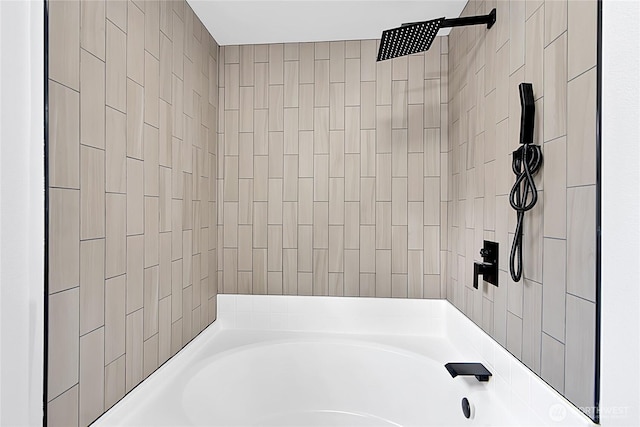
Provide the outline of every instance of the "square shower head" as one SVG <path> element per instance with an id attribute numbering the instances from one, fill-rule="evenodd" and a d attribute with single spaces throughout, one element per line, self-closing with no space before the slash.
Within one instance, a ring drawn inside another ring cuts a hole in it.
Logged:
<path id="1" fill-rule="evenodd" d="M 436 36 L 439 29 L 444 18 L 440 18 L 433 20 L 408 24 L 399 27 L 383 31 L 378 54 L 377 61 L 381 61 L 428 50 Z"/>

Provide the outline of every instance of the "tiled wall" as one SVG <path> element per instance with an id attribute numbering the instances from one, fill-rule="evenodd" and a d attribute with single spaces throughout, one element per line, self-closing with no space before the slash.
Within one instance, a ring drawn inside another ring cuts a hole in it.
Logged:
<path id="1" fill-rule="evenodd" d="M 218 207 L 218 272 L 221 292 L 228 293 L 439 298 L 444 296 L 442 244 L 446 243 L 446 205 L 440 194 L 446 195 L 448 142 L 447 129 L 447 38 L 437 38 L 427 53 L 376 63 L 377 45 L 375 40 L 231 46 L 221 47 L 219 65 L 220 103 L 219 115 L 218 194 L 221 202 Z"/>
<path id="2" fill-rule="evenodd" d="M 480 26 L 454 29 L 449 36 L 449 133 L 450 137 L 449 194 L 449 276 L 447 297 L 488 333 L 546 381 L 578 406 L 592 407 L 594 403 L 595 305 L 596 162 L 595 157 L 596 71 L 596 1 L 551 0 L 545 1 L 472 1 L 466 5 L 463 15 L 484 14 L 497 7 L 497 22 L 490 31 Z M 524 216 L 524 280 L 513 282 L 508 271 L 508 260 L 516 216 L 509 204 L 508 195 L 515 178 L 511 170 L 511 152 L 518 147 L 520 112 L 518 83 L 532 82 L 535 96 L 536 119 L 535 142 L 543 147 L 544 163 L 537 176 L 538 204 Z M 485 283 L 480 290 L 473 290 L 473 261 L 478 260 L 483 238 L 500 243 L 500 272 L 498 289 Z"/>
<path id="3" fill-rule="evenodd" d="M 217 283 L 216 228 L 217 60 L 218 46 L 184 1 L 55 1 L 48 2 L 49 24 L 49 276 L 48 421 L 51 426 L 87 425 L 98 417 L 215 319 Z"/>

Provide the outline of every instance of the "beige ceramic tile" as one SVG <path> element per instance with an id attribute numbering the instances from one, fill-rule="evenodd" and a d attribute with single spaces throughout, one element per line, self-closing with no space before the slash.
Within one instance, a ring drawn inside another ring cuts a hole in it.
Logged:
<path id="1" fill-rule="evenodd" d="M 240 58 L 240 86 L 252 86 L 254 82 L 254 45 L 242 45 L 239 52 Z"/>
<path id="2" fill-rule="evenodd" d="M 344 296 L 344 273 L 329 273 L 328 277 L 329 285 L 328 294 L 331 296 Z"/>
<path id="3" fill-rule="evenodd" d="M 385 153 L 391 153 L 391 105 L 387 106 L 376 106 L 376 134 L 377 138 L 376 145 L 376 151 L 378 154 Z"/>
<path id="4" fill-rule="evenodd" d="M 79 376 L 79 419 L 81 425 L 89 425 L 103 413 L 104 409 L 105 376 L 104 367 L 104 328 L 99 328 L 90 333 L 80 337 Z"/>
<path id="5" fill-rule="evenodd" d="M 127 156 L 139 159 L 143 159 L 143 126 L 144 104 L 144 92 L 143 87 L 139 85 L 130 79 L 127 79 Z"/>
<path id="6" fill-rule="evenodd" d="M 421 251 L 415 250 L 408 250 L 408 272 L 407 276 L 408 284 L 408 298 L 423 298 L 423 259 Z"/>
<path id="7" fill-rule="evenodd" d="M 171 38 L 173 33 L 172 19 L 173 15 L 173 4 L 166 2 L 159 2 L 160 26 L 160 31 L 164 33 L 167 37 Z"/>
<path id="8" fill-rule="evenodd" d="M 79 207 L 80 192 L 76 190 L 50 189 L 49 195 L 50 199 L 49 214 L 49 260 L 50 264 L 49 275 L 49 292 L 52 293 L 78 286 L 80 277 L 79 268 L 80 258 L 79 251 L 80 229 Z"/>
<path id="9" fill-rule="evenodd" d="M 173 74 L 182 80 L 184 76 L 184 40 L 184 21 L 174 12 L 172 21 L 173 31 L 172 45 L 173 47 Z"/>
<path id="10" fill-rule="evenodd" d="M 253 249 L 253 266 L 252 270 L 253 282 L 252 284 L 253 294 L 267 294 L 268 286 L 268 267 L 267 269 L 268 258 L 267 249 Z"/>
<path id="11" fill-rule="evenodd" d="M 239 104 L 240 108 L 239 123 L 239 132 L 252 132 L 253 128 L 254 116 L 253 118 L 254 111 L 253 109 L 254 91 L 253 87 L 240 87 L 240 97 Z"/>
<path id="12" fill-rule="evenodd" d="M 329 224 L 334 225 L 340 225 L 344 224 L 344 178 L 329 178 Z"/>
<path id="13" fill-rule="evenodd" d="M 360 271 L 364 273 L 375 273 L 376 268 L 375 264 L 376 260 L 375 251 L 375 226 L 368 226 L 362 225 L 360 228 Z"/>
<path id="14" fill-rule="evenodd" d="M 51 187 L 79 188 L 79 153 L 80 105 L 78 93 L 53 81 L 49 81 L 49 182 Z"/>
<path id="15" fill-rule="evenodd" d="M 268 105 L 269 111 L 269 131 L 284 131 L 284 112 L 283 108 L 284 98 L 284 85 L 275 85 L 273 86 L 269 86 L 269 101 Z"/>
<path id="16" fill-rule="evenodd" d="M 147 340 L 143 344 L 143 374 L 144 378 L 148 377 L 150 374 L 158 368 L 159 348 L 159 338 L 158 334 L 157 334 Z"/>
<path id="17" fill-rule="evenodd" d="M 171 169 L 163 167 L 159 167 L 159 199 L 158 203 L 159 213 L 159 232 L 167 232 L 171 231 L 172 204 L 171 195 Z"/>
<path id="18" fill-rule="evenodd" d="M 249 179 L 239 179 L 239 192 L 238 215 L 238 224 L 252 224 L 253 212 L 253 180 Z M 210 224 L 211 226 L 213 223 L 213 219 Z"/>
<path id="19" fill-rule="evenodd" d="M 329 272 L 343 272 L 344 270 L 343 260 L 344 250 L 344 226 L 329 226 Z"/>
<path id="20" fill-rule="evenodd" d="M 364 297 L 375 297 L 376 275 L 372 273 L 361 273 L 360 275 L 359 292 L 359 296 Z"/>
<path id="21" fill-rule="evenodd" d="M 345 117 L 344 118 L 345 87 L 345 83 L 330 83 L 330 90 L 329 113 L 329 122 L 330 130 L 343 130 Z"/>
<path id="22" fill-rule="evenodd" d="M 565 355 L 565 364 L 564 391 L 567 398 L 574 403 L 583 406 L 593 405 L 593 395 L 595 387 L 593 373 L 596 365 L 595 358 L 596 351 L 595 336 L 593 332 L 593 326 L 588 327 L 585 325 L 596 325 L 596 308 L 595 303 L 568 294 L 567 301 Z"/>
<path id="23" fill-rule="evenodd" d="M 253 244 L 252 235 L 253 231 L 251 225 L 240 225 L 238 228 L 238 270 L 246 271 L 250 271 L 252 267 L 252 252 Z"/>
<path id="24" fill-rule="evenodd" d="M 126 193 L 126 115 L 110 107 L 106 107 L 106 175 L 105 190 L 109 192 Z"/>
<path id="25" fill-rule="evenodd" d="M 403 80 L 392 82 L 392 129 L 407 128 L 407 119 L 408 115 L 407 104 L 407 82 Z"/>
<path id="26" fill-rule="evenodd" d="M 376 76 L 376 105 L 391 105 L 391 79 L 392 65 L 391 61 L 375 62 Z M 366 62 L 364 58 L 361 61 Z"/>
<path id="27" fill-rule="evenodd" d="M 160 32 L 160 42 L 159 71 L 159 97 L 170 104 L 172 101 L 172 81 L 171 83 L 173 61 L 172 52 L 172 41 L 164 34 Z"/>
<path id="28" fill-rule="evenodd" d="M 146 1 L 144 9 L 145 15 L 145 20 L 144 24 L 145 32 L 145 49 L 157 58 L 159 57 L 159 47 L 160 13 L 159 1 Z"/>
<path id="29" fill-rule="evenodd" d="M 566 238 L 566 219 L 567 207 L 566 203 L 567 193 L 567 151 L 566 138 L 562 137 L 552 141 L 545 143 L 545 166 L 543 170 L 544 180 L 546 182 L 544 194 L 544 237 Z"/>
<path id="30" fill-rule="evenodd" d="M 376 249 L 391 249 L 392 234 L 391 232 L 392 228 L 391 223 L 391 202 L 376 202 Z"/>
<path id="31" fill-rule="evenodd" d="M 596 178 L 596 69 L 594 68 L 569 82 L 568 86 L 567 117 L 567 154 L 566 178 L 568 186 L 595 184 Z"/>
<path id="32" fill-rule="evenodd" d="M 375 225 L 375 178 L 363 178 L 361 180 L 360 209 L 360 224 Z"/>
<path id="33" fill-rule="evenodd" d="M 391 296 L 398 298 L 407 298 L 408 294 L 408 279 L 407 274 L 392 274 L 392 287 L 391 292 L 392 292 Z"/>
<path id="34" fill-rule="evenodd" d="M 158 265 L 144 269 L 144 284 L 143 295 L 144 307 L 143 336 L 145 340 L 158 333 L 158 305 L 159 301 L 158 297 L 159 291 L 159 270 Z"/>
<path id="35" fill-rule="evenodd" d="M 279 84 L 283 84 L 283 70 L 284 48 L 283 44 L 269 44 L 269 84 L 272 85 Z"/>
<path id="36" fill-rule="evenodd" d="M 140 85 L 144 85 L 144 13 L 131 2 L 128 3 L 127 23 L 127 76 L 135 81 Z"/>
<path id="37" fill-rule="evenodd" d="M 105 269 L 105 277 L 110 278 L 124 273 L 126 268 L 126 195 L 114 194 L 106 193 L 106 240 Z"/>
<path id="38" fill-rule="evenodd" d="M 329 60 L 318 60 L 317 53 L 317 46 L 316 49 L 315 73 L 314 92 L 314 107 L 329 107 Z"/>
<path id="39" fill-rule="evenodd" d="M 346 41 L 345 46 L 345 57 L 348 58 L 359 58 L 360 54 L 361 46 L 360 47 L 361 41 L 359 40 L 354 40 L 352 41 Z"/>
<path id="40" fill-rule="evenodd" d="M 510 66 L 509 68 L 510 74 L 519 69 L 525 62 L 525 34 L 526 28 L 525 24 L 526 12 L 526 3 L 522 1 L 517 1 L 509 4 L 510 11 L 509 18 L 509 32 Z"/>
<path id="41" fill-rule="evenodd" d="M 328 295 L 328 250 L 324 249 L 314 249 L 313 254 L 313 295 Z"/>
<path id="42" fill-rule="evenodd" d="M 544 49 L 544 92 L 546 96 L 544 98 L 544 140 L 547 141 L 566 134 L 567 124 L 567 56 L 567 35 L 563 34 Z"/>
<path id="43" fill-rule="evenodd" d="M 169 231 L 164 233 L 160 233 L 159 244 L 159 298 L 162 299 L 171 294 L 171 271 L 172 267 L 171 260 L 171 234 Z"/>
<path id="44" fill-rule="evenodd" d="M 104 325 L 104 286 L 105 282 L 104 278 L 105 274 L 104 266 L 105 254 L 105 239 L 96 239 L 80 242 L 80 334 L 84 334 Z"/>
<path id="45" fill-rule="evenodd" d="M 127 288 L 127 315 L 143 307 L 143 292 L 144 248 L 144 235 L 127 236 L 127 272 L 126 276 Z"/>
<path id="46" fill-rule="evenodd" d="M 144 231 L 144 202 L 143 173 L 143 162 L 135 159 L 127 158 L 127 235 L 142 234 Z"/>
<path id="47" fill-rule="evenodd" d="M 298 271 L 303 272 L 311 272 L 312 270 L 313 226 L 304 226 L 300 225 L 298 228 Z"/>
<path id="48" fill-rule="evenodd" d="M 345 202 L 344 217 L 345 249 L 358 249 L 360 246 L 360 203 L 356 202 Z"/>
<path id="49" fill-rule="evenodd" d="M 75 288 L 54 294 L 49 297 L 49 326 L 48 335 L 50 344 L 48 348 L 48 400 L 53 399 L 71 387 L 78 382 L 79 350 L 79 289 Z"/>
<path id="50" fill-rule="evenodd" d="M 407 231 L 407 226 L 392 226 L 392 273 L 407 273 L 407 258 L 408 254 Z"/>
<path id="51" fill-rule="evenodd" d="M 105 400 L 104 405 L 105 409 L 108 409 L 124 396 L 125 392 L 125 357 L 123 353 L 121 357 L 109 364 L 104 368 L 105 384 Z"/>
<path id="52" fill-rule="evenodd" d="M 360 292 L 359 290 L 360 286 L 360 273 L 359 275 L 360 268 L 359 263 L 360 261 L 359 250 L 344 250 L 344 263 L 345 267 L 344 278 L 344 296 L 359 296 Z"/>
<path id="53" fill-rule="evenodd" d="M 267 202 L 254 202 L 253 234 L 254 248 L 267 248 L 267 223 L 268 207 Z"/>
<path id="54" fill-rule="evenodd" d="M 376 50 L 376 40 L 362 40 L 360 43 L 360 58 L 362 59 L 361 66 L 361 81 L 376 81 L 376 63 L 375 61 L 377 53 Z"/>
<path id="55" fill-rule="evenodd" d="M 80 106 L 82 113 L 80 116 L 80 140 L 82 144 L 104 149 L 105 145 L 105 63 L 84 50 L 81 50 L 80 65 Z"/>
<path id="56" fill-rule="evenodd" d="M 387 250 L 377 250 L 375 264 L 376 268 L 375 287 L 375 297 L 391 297 L 391 280 L 392 276 L 391 271 L 391 251 Z"/>
<path id="57" fill-rule="evenodd" d="M 345 154 L 345 201 L 358 201 L 360 198 L 360 159 L 358 154 Z"/>
<path id="58" fill-rule="evenodd" d="M 183 316 L 182 308 L 182 259 L 172 262 L 171 283 L 171 321 L 175 322 Z"/>
<path id="59" fill-rule="evenodd" d="M 597 62 L 597 27 L 598 3 L 592 0 L 573 0 L 568 2 L 568 8 L 567 12 L 568 20 L 568 39 L 567 43 L 568 53 L 568 78 L 572 79 L 587 70 L 595 66 Z"/>
<path id="60" fill-rule="evenodd" d="M 434 226 L 424 226 L 424 274 L 440 274 L 440 227 Z"/>
<path id="61" fill-rule="evenodd" d="M 283 202 L 283 248 L 297 248 L 297 202 Z"/>
<path id="62" fill-rule="evenodd" d="M 288 295 L 298 295 L 298 285 L 297 249 L 285 249 L 283 252 L 283 294 Z"/>
<path id="63" fill-rule="evenodd" d="M 595 301 L 595 295 L 596 231 L 595 222 L 596 218 L 595 185 L 567 189 L 567 292 L 590 301 Z"/>
<path id="64" fill-rule="evenodd" d="M 314 154 L 329 154 L 329 108 L 314 108 Z"/>
<path id="65" fill-rule="evenodd" d="M 558 340 L 564 343 L 565 335 L 565 315 L 566 271 L 566 240 L 544 238 L 544 269 L 543 281 L 544 287 L 542 307 L 542 327 L 543 331 Z"/>
<path id="66" fill-rule="evenodd" d="M 330 75 L 330 82 L 344 82 L 345 76 L 345 41 L 334 41 L 329 43 Z"/>
<path id="67" fill-rule="evenodd" d="M 359 153 L 361 148 L 360 145 L 360 107 L 345 107 L 345 131 L 344 135 L 345 143 L 344 147 L 345 149 L 345 153 Z"/>
<path id="68" fill-rule="evenodd" d="M 269 132 L 269 178 L 283 178 L 284 159 L 283 132 Z"/>
<path id="69" fill-rule="evenodd" d="M 80 5 L 80 1 L 60 1 L 50 3 L 48 10 L 49 34 L 49 78 L 75 90 L 79 90 L 80 58 L 80 24 L 81 20 Z"/>
<path id="70" fill-rule="evenodd" d="M 172 74 L 172 105 L 173 113 L 172 136 L 183 138 L 183 130 L 184 113 L 183 115 L 184 106 L 183 89 L 184 91 L 183 82 L 176 76 Z"/>
<path id="71" fill-rule="evenodd" d="M 158 113 L 159 91 L 159 61 L 152 55 L 148 52 L 145 52 L 144 61 L 144 122 L 158 128 Z M 188 104 L 185 101 L 185 108 Z"/>
<path id="72" fill-rule="evenodd" d="M 392 225 L 407 225 L 407 178 L 394 178 L 392 180 Z"/>
<path id="73" fill-rule="evenodd" d="M 565 371 L 565 347 L 563 343 L 558 341 L 547 334 L 542 334 L 541 367 L 541 377 L 549 384 L 560 393 L 564 393 Z"/>
<path id="74" fill-rule="evenodd" d="M 431 79 L 429 80 L 425 80 L 424 87 L 424 124 L 425 128 L 435 128 L 440 126 L 440 112 L 441 106 L 440 89 L 440 80 Z"/>
<path id="75" fill-rule="evenodd" d="M 282 224 L 282 179 L 277 179 L 269 179 L 269 190 L 268 213 L 268 224 Z"/>
<path id="76" fill-rule="evenodd" d="M 408 104 L 422 104 L 424 99 L 423 95 L 424 85 L 424 81 L 426 77 L 425 72 L 425 61 L 422 55 L 411 55 L 408 59 Z M 439 68 L 436 77 L 436 78 L 440 77 Z M 433 47 L 427 52 L 436 51 Z M 440 61 L 433 61 L 434 65 Z"/>
<path id="77" fill-rule="evenodd" d="M 268 260 L 267 264 L 269 272 L 274 271 L 282 271 L 282 225 L 268 225 L 268 243 L 267 256 Z"/>
<path id="78" fill-rule="evenodd" d="M 417 105 L 408 105 L 408 131 L 407 136 L 408 152 L 418 152 L 422 153 L 424 150 L 424 105 L 419 104 Z M 438 109 L 434 112 L 439 112 L 439 107 Z"/>
<path id="79" fill-rule="evenodd" d="M 421 250 L 423 247 L 423 203 L 419 202 L 408 202 L 408 249 Z M 428 246 L 430 242 L 426 242 Z"/>
<path id="80" fill-rule="evenodd" d="M 568 16 L 568 0 L 559 0 L 557 1 L 551 1 L 545 2 L 544 10 L 545 18 L 545 25 L 544 42 L 545 46 L 549 45 L 552 42 L 561 34 L 567 30 Z"/>
<path id="81" fill-rule="evenodd" d="M 314 84 L 300 84 L 299 89 L 299 130 L 313 130 L 314 99 Z"/>
<path id="82" fill-rule="evenodd" d="M 313 245 L 314 249 L 328 249 L 328 214 L 328 202 L 314 202 L 313 221 Z"/>
<path id="83" fill-rule="evenodd" d="M 376 201 L 391 201 L 392 187 L 392 168 L 391 164 L 392 158 L 392 154 L 377 154 L 376 159 L 377 163 L 376 172 Z"/>
<path id="84" fill-rule="evenodd" d="M 126 320 L 126 346 L 125 361 L 126 365 L 125 374 L 125 383 L 127 392 L 137 385 L 143 378 L 143 310 L 141 309 L 127 315 Z"/>
<path id="85" fill-rule="evenodd" d="M 544 33 L 545 27 L 544 16 L 545 8 L 550 7 L 549 5 L 545 5 L 537 10 L 532 16 L 527 18 L 525 32 L 526 45 L 525 54 L 525 79 L 533 85 L 534 97 L 537 99 L 544 94 L 543 75 L 544 47 Z"/>
<path id="86" fill-rule="evenodd" d="M 285 155 L 284 160 L 283 201 L 297 201 L 298 185 L 298 155 Z"/>
<path id="87" fill-rule="evenodd" d="M 85 239 L 105 237 L 105 175 L 104 171 L 105 159 L 105 153 L 101 150 L 89 147 L 82 146 L 80 158 L 81 162 L 80 203 L 80 238 Z"/>

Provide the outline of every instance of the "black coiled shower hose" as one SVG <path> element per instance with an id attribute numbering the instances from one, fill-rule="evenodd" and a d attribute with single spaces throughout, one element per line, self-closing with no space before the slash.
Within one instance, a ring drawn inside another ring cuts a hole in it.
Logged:
<path id="1" fill-rule="evenodd" d="M 515 183 L 511 190 L 509 198 L 511 206 L 517 213 L 517 223 L 513 242 L 510 255 L 510 273 L 513 280 L 517 282 L 521 279 L 523 267 L 522 249 L 523 225 L 524 213 L 534 207 L 537 202 L 537 191 L 533 177 L 541 167 L 542 163 L 542 154 L 540 146 L 529 144 L 523 144 L 518 149 L 513 152 L 512 169 L 516 177 Z"/>

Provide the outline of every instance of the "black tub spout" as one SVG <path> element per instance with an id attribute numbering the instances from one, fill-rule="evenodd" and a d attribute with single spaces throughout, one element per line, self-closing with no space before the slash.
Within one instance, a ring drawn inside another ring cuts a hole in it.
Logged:
<path id="1" fill-rule="evenodd" d="M 492 373 L 486 369 L 482 363 L 451 362 L 446 364 L 445 363 L 445 367 L 452 377 L 454 378 L 459 375 L 464 376 L 475 376 L 478 381 L 483 382 L 487 382 Z"/>

